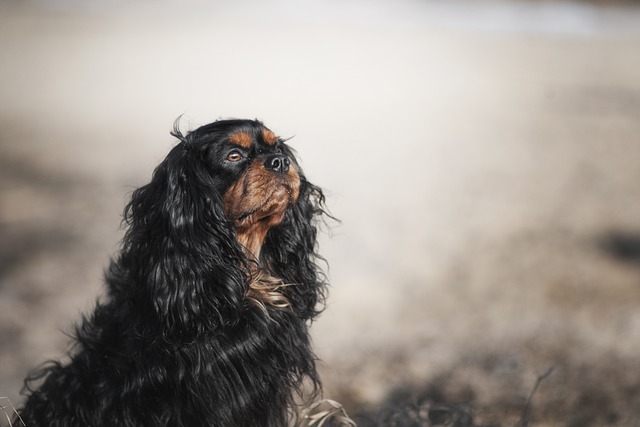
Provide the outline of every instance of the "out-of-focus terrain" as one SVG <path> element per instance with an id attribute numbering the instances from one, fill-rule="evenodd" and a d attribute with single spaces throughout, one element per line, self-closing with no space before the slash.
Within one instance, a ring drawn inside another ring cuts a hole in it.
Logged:
<path id="1" fill-rule="evenodd" d="M 189 129 L 221 117 L 258 117 L 281 136 L 292 136 L 308 178 L 326 189 L 330 211 L 342 221 L 322 236 L 321 251 L 329 261 L 332 287 L 328 308 L 312 329 L 328 397 L 341 401 L 353 415 L 394 404 L 441 402 L 473 405 L 477 423 L 515 425 L 538 376 L 554 366 L 554 373 L 541 384 L 532 402 L 531 424 L 541 426 L 640 425 L 640 84 L 640 9 L 632 4 L 379 1 L 240 1 L 231 6 L 216 2 L 81 2 L 7 1 L 0 3 L 0 395 L 18 404 L 22 377 L 40 362 L 63 355 L 69 342 L 64 334 L 101 293 L 102 271 L 121 239 L 120 214 L 130 191 L 148 180 L 152 170 L 174 143 L 168 133 L 175 118 L 183 113 L 183 128 Z"/>

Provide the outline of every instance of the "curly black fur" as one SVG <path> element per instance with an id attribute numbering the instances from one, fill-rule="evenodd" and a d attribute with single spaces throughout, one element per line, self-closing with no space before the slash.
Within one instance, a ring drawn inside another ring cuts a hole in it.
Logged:
<path id="1" fill-rule="evenodd" d="M 270 228 L 257 259 L 240 244 L 233 221 L 225 215 L 223 197 L 228 188 L 245 172 L 248 164 L 274 148 L 261 140 L 262 123 L 250 120 L 225 120 L 211 123 L 183 136 L 177 129 L 172 133 L 181 140 L 155 170 L 150 183 L 134 191 L 123 218 L 127 228 L 121 249 L 106 272 L 107 295 L 75 329 L 75 346 L 68 363 L 51 362 L 25 380 L 28 397 L 19 414 L 28 426 L 286 426 L 296 411 L 296 399 L 304 393 L 319 394 L 320 386 L 308 332 L 308 324 L 319 312 L 324 304 L 325 279 L 316 263 L 316 225 L 323 212 L 324 193 L 306 180 L 289 147 L 279 138 L 276 150 L 288 157 L 299 176 L 299 197 L 287 208 L 282 221 Z M 287 284 L 280 291 L 288 303 L 285 307 L 253 304 L 247 297 L 250 283 L 257 271 L 263 271 Z M 246 150 L 246 165 L 229 165 L 224 156 L 232 133 L 242 131 L 255 139 L 251 148 Z"/>

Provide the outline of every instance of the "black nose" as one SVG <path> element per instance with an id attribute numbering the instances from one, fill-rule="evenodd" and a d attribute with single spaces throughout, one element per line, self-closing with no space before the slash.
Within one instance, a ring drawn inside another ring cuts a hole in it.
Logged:
<path id="1" fill-rule="evenodd" d="M 284 173 L 288 172 L 290 164 L 289 158 L 285 155 L 281 154 L 277 154 L 268 158 L 265 162 L 265 168 L 279 173 Z"/>

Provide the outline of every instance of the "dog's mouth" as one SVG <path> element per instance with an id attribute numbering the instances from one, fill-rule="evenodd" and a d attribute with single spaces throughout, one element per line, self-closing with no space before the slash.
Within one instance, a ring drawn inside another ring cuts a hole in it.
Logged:
<path id="1" fill-rule="evenodd" d="M 251 201 L 250 205 L 255 206 L 239 213 L 233 220 L 236 227 L 241 227 L 258 223 L 267 223 L 274 225 L 281 221 L 288 207 L 294 204 L 297 198 L 297 194 L 286 181 L 284 181 L 279 185 L 269 194 L 264 197 L 258 197 L 261 195 L 245 195 L 245 199 Z"/>
<path id="2" fill-rule="evenodd" d="M 234 222 L 237 224 L 238 223 L 242 223 L 257 211 L 253 210 L 252 211 L 248 211 L 240 215 L 236 218 Z"/>
<path id="3" fill-rule="evenodd" d="M 251 224 L 262 222 L 270 222 L 271 219 L 279 214 L 278 212 L 268 213 L 261 213 L 257 210 L 252 210 L 239 215 L 233 222 L 236 227 L 242 227 Z"/>
<path id="4" fill-rule="evenodd" d="M 288 207 L 296 203 L 300 189 L 300 177 L 294 168 L 290 168 L 284 173 L 275 173 L 271 170 L 267 170 L 261 162 L 255 162 L 240 179 L 235 182 L 226 192 L 224 196 L 224 209 L 228 219 L 232 221 L 237 231 L 250 229 L 255 225 L 266 230 L 281 222 Z"/>
<path id="5" fill-rule="evenodd" d="M 269 230 L 273 227 L 281 223 L 288 208 L 296 203 L 299 195 L 300 179 L 297 173 L 274 178 L 272 174 L 266 174 L 259 172 L 247 174 L 233 185 L 225 194 L 224 199 L 227 218 L 232 221 L 237 234 L 238 241 L 244 249 L 248 256 L 259 258 L 262 246 Z"/>

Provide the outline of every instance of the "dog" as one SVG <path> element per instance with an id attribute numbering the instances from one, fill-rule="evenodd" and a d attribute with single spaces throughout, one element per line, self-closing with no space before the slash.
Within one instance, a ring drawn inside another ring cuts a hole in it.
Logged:
<path id="1" fill-rule="evenodd" d="M 134 191 L 124 211 L 125 235 L 105 274 L 106 295 L 74 329 L 74 347 L 67 362 L 49 362 L 26 378 L 24 391 L 27 396 L 18 416 L 27 427 L 98 426 L 287 426 L 299 419 L 300 401 L 313 401 L 322 391 L 308 330 L 310 323 L 324 308 L 327 283 L 319 265 L 316 237 L 319 224 L 327 214 L 322 190 L 308 181 L 288 144 L 257 120 L 218 120 L 182 135 L 177 122 L 171 134 L 180 140 L 154 171 L 150 182 Z"/>

